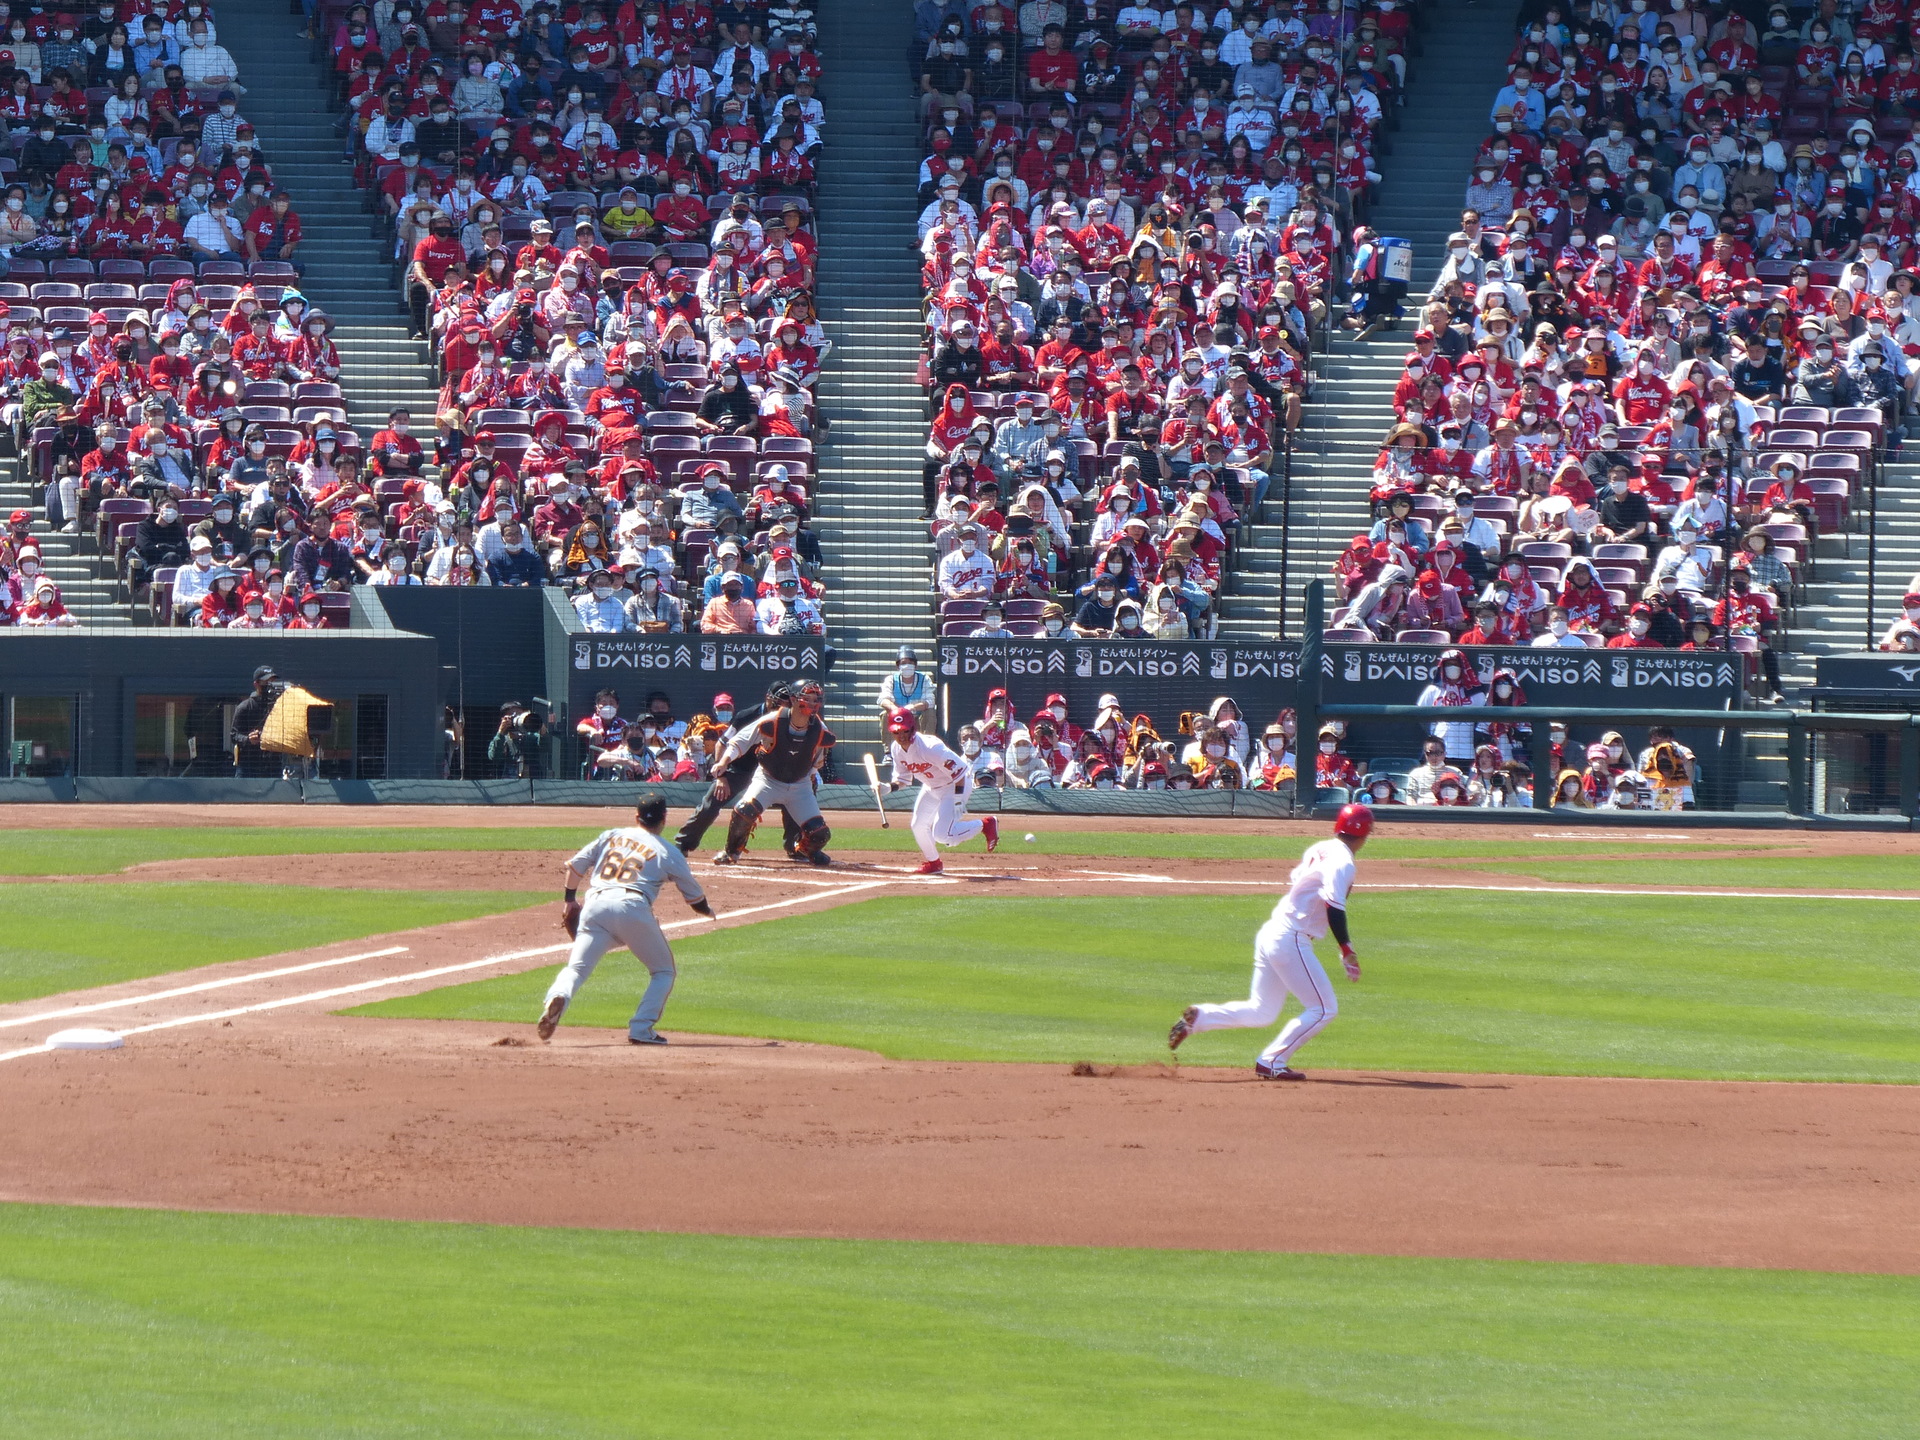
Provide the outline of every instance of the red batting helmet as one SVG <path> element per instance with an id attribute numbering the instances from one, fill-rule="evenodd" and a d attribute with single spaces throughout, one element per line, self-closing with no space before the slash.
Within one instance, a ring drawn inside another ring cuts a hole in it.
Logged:
<path id="1" fill-rule="evenodd" d="M 889 713 L 885 726 L 886 733 L 891 736 L 897 736 L 910 741 L 917 734 L 917 721 L 912 712 L 905 709 L 895 709 Z"/>
<path id="2" fill-rule="evenodd" d="M 1373 812 L 1368 806 L 1357 804 L 1348 804 L 1341 809 L 1336 818 L 1334 826 L 1334 835 L 1353 841 L 1364 841 L 1369 835 L 1374 823 Z"/>

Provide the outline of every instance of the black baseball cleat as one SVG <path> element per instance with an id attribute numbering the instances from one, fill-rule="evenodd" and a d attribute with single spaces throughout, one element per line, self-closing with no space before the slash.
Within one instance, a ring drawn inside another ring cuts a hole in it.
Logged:
<path id="1" fill-rule="evenodd" d="M 1171 1027 L 1168 1038 L 1169 1051 L 1176 1051 L 1180 1046 L 1194 1031 L 1194 1023 L 1197 1017 L 1197 1007 L 1189 1006 L 1183 1012 L 1179 1020 Z"/>
<path id="2" fill-rule="evenodd" d="M 665 1045 L 669 1043 L 668 1038 L 653 1031 L 649 1031 L 644 1035 L 640 1035 L 629 1032 L 629 1043 L 635 1045 Z"/>
<path id="3" fill-rule="evenodd" d="M 557 1027 L 566 1007 L 566 998 L 556 994 L 547 1004 L 537 1023 L 537 1033 L 543 1042 L 550 1040 Z"/>
<path id="4" fill-rule="evenodd" d="M 815 850 L 813 851 L 803 852 L 802 858 L 814 866 L 824 868 L 829 867 L 833 863 L 831 857 L 823 850 Z"/>
<path id="5" fill-rule="evenodd" d="M 1304 1073 L 1284 1064 L 1272 1066 L 1257 1062 L 1254 1068 L 1256 1077 L 1263 1080 L 1286 1081 L 1302 1081 L 1307 1078 Z"/>

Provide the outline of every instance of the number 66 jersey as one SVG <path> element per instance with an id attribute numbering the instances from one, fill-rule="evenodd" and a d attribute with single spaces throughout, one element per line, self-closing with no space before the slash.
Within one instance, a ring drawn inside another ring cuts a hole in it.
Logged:
<path id="1" fill-rule="evenodd" d="M 705 896 L 686 859 L 678 847 L 641 827 L 606 830 L 574 855 L 570 863 L 575 873 L 589 875 L 588 900 L 604 892 L 623 891 L 636 893 L 651 906 L 665 881 L 671 879 L 690 903 Z"/>

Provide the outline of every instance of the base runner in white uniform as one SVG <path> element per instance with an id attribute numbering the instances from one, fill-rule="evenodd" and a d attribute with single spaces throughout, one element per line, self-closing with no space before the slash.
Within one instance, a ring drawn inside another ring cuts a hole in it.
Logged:
<path id="1" fill-rule="evenodd" d="M 1333 930 L 1349 980 L 1360 979 L 1360 966 L 1346 926 L 1346 900 L 1355 875 L 1355 856 L 1370 832 L 1374 817 L 1368 806 L 1348 805 L 1338 813 L 1333 838 L 1310 845 L 1289 877 L 1289 890 L 1256 935 L 1251 993 L 1246 1001 L 1188 1006 L 1169 1033 L 1169 1048 L 1175 1050 L 1192 1034 L 1223 1028 L 1262 1028 L 1276 1021 L 1290 993 L 1303 1005 L 1260 1055 L 1254 1071 L 1262 1079 L 1300 1080 L 1306 1077 L 1288 1063 L 1295 1052 L 1332 1022 L 1339 1010 L 1331 981 L 1314 953 L 1312 941 Z"/>
<path id="2" fill-rule="evenodd" d="M 989 854 L 998 847 L 997 817 L 967 818 L 964 807 L 973 787 L 966 763 L 936 736 L 919 733 L 914 712 L 904 709 L 890 711 L 884 728 L 891 742 L 892 778 L 888 787 L 890 793 L 917 780 L 921 786 L 909 826 L 925 858 L 916 875 L 939 875 L 944 867 L 936 846 L 954 847 L 983 834 Z"/>
<path id="3" fill-rule="evenodd" d="M 547 992 L 537 1029 L 541 1039 L 549 1041 L 571 1000 L 609 950 L 626 947 L 647 967 L 651 977 L 628 1028 L 631 1044 L 666 1044 L 655 1029 L 674 984 L 677 970 L 671 949 L 652 910 L 663 884 L 670 878 L 697 914 L 717 919 L 683 852 L 662 837 L 668 811 L 664 798 L 652 793 L 641 797 L 636 810 L 637 826 L 606 830 L 571 858 L 566 871 L 562 924 L 574 942 L 568 959 Z M 583 879 L 589 888 L 584 905 L 575 898 Z"/>

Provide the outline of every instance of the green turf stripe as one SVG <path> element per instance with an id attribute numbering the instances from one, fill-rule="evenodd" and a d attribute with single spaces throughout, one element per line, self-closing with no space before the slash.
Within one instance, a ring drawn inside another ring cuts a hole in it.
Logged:
<path id="1" fill-rule="evenodd" d="M 112 873 L 138 864 L 181 859 L 314 854 L 528 851 L 559 855 L 575 850 L 602 827 L 467 828 L 449 827 L 195 827 L 144 829 L 23 830 L 0 834 L 0 874 L 25 876 Z M 1295 859 L 1304 844 L 1301 838 L 1252 835 L 1227 828 L 1211 833 L 1041 831 L 1032 847 L 1022 842 L 1021 817 L 1003 819 L 1004 854 L 1113 856 L 1122 858 Z M 1589 857 L 1634 855 L 1644 852 L 1624 843 L 1536 840 L 1517 830 L 1512 839 L 1415 840 L 1375 839 L 1368 855 L 1383 858 L 1523 857 L 1560 854 Z M 843 830 L 836 848 L 904 854 L 916 846 L 902 823 L 889 831 Z M 1660 855 L 1714 846 L 1661 845 Z M 610 810 L 606 824 L 622 823 L 626 815 Z M 963 853 L 980 853 L 985 847 L 976 840 Z"/>
<path id="2" fill-rule="evenodd" d="M 1361 985 L 1335 982 L 1342 1014 L 1301 1056 L 1308 1067 L 1696 1078 L 1920 1082 L 1920 967 L 1913 966 L 1912 906 L 1893 902 L 1453 892 L 1364 892 L 1351 911 L 1367 974 Z M 1166 1058 L 1164 1035 L 1183 1004 L 1246 995 L 1253 935 L 1273 906 L 1270 897 L 1167 894 L 1054 899 L 988 898 L 937 890 L 676 940 L 682 971 L 665 1028 L 849 1045 L 907 1059 L 1133 1063 Z M 545 968 L 380 1003 L 356 1014 L 529 1022 L 552 973 Z M 624 952 L 609 958 L 568 1012 L 569 1024 L 623 1026 L 645 979 Z M 1272 1030 L 1211 1032 L 1187 1042 L 1183 1064 L 1250 1064 Z"/>
<path id="3" fill-rule="evenodd" d="M 72 1437 L 495 1437 L 499 1436 L 1192 1437 L 1271 1433 L 1398 1440 L 1535 1437 L 1539 1440 L 1851 1440 L 1907 1434 L 1920 1400 L 1920 1284 L 1910 1278 L 1408 1259 L 749 1239 L 10 1206 L 0 1209 L 0 1432 Z"/>
<path id="4" fill-rule="evenodd" d="M 209 882 L 113 884 L 20 883 L 0 886 L 0 1004 L 218 963 L 304 949 L 347 940 L 464 920 L 524 907 L 547 896 L 530 892 L 426 891 L 356 891 Z"/>
<path id="5" fill-rule="evenodd" d="M 1610 856 L 1595 857 L 1591 862 L 1568 860 L 1534 864 L 1522 859 L 1490 859 L 1460 863 L 1456 866 L 1571 883 L 1601 885 L 1632 884 L 1741 887 L 1758 889 L 1828 891 L 1920 891 L 1920 854 L 1879 854 L 1875 855 L 1684 857 L 1673 862 L 1651 855 L 1627 862 Z"/>

